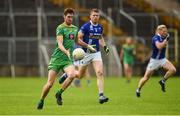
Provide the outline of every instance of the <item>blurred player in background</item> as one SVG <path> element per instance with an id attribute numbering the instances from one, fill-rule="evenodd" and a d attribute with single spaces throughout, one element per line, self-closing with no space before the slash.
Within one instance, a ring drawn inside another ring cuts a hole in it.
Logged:
<path id="1" fill-rule="evenodd" d="M 42 90 L 41 97 L 37 107 L 37 109 L 42 109 L 44 104 L 44 100 L 48 93 L 51 87 L 52 87 L 56 77 L 60 70 L 63 70 L 68 76 L 68 77 L 62 85 L 61 89 L 57 92 L 55 96 L 56 96 L 57 102 L 58 105 L 62 105 L 62 98 L 61 96 L 62 94 L 65 90 L 71 83 L 73 80 L 75 76 L 75 68 L 73 64 L 72 57 L 73 46 L 75 41 L 77 37 L 78 32 L 78 28 L 72 24 L 74 15 L 74 9 L 70 8 L 68 8 L 64 10 L 64 22 L 57 27 L 56 32 L 56 37 L 57 41 L 55 49 L 51 57 L 50 64 L 49 62 L 48 69 L 48 78 L 47 82 L 44 86 Z M 88 48 L 92 51 L 94 50 L 95 52 L 95 49 L 80 40 L 76 41 L 81 45 Z"/>
<path id="2" fill-rule="evenodd" d="M 86 53 L 85 57 L 81 61 L 81 65 L 79 69 L 79 71 L 77 75 L 78 78 L 82 78 L 84 75 L 86 71 L 89 64 L 92 63 L 94 69 L 97 77 L 97 84 L 99 92 L 99 103 L 101 103 L 101 104 L 108 101 L 108 99 L 104 94 L 104 83 L 103 68 L 103 64 L 100 50 L 100 46 L 102 46 L 103 47 L 105 52 L 108 54 L 109 50 L 109 49 L 106 44 L 103 37 L 103 28 L 99 23 L 100 13 L 98 9 L 92 9 L 90 12 L 90 21 L 84 24 L 80 29 L 78 34 L 78 38 L 83 40 L 86 43 L 92 46 L 96 49 L 96 52 L 94 53 L 85 48 L 83 48 Z M 60 80 L 61 84 L 66 77 L 67 77 L 66 74 L 63 74 L 63 76 L 61 76 Z"/>
<path id="3" fill-rule="evenodd" d="M 152 39 L 152 55 L 147 67 L 144 77 L 140 79 L 137 90 L 136 91 L 136 96 L 139 97 L 140 97 L 140 92 L 143 86 L 148 80 L 155 70 L 161 67 L 167 71 L 163 78 L 159 81 L 160 87 L 161 85 L 161 89 L 164 93 L 166 91 L 165 87 L 165 83 L 169 77 L 175 73 L 176 71 L 176 69 L 172 63 L 167 59 L 166 60 L 165 54 L 167 43 L 168 45 L 169 36 L 167 28 L 165 25 L 159 25 L 156 30 L 156 34 Z"/>
<path id="4" fill-rule="evenodd" d="M 126 79 L 127 77 L 127 82 L 129 83 L 132 77 L 132 69 L 134 62 L 134 55 L 136 54 L 134 42 L 133 42 L 132 38 L 128 37 L 126 40 L 126 42 L 122 47 L 122 49 L 120 55 L 120 59 L 123 60 L 124 72 Z"/>

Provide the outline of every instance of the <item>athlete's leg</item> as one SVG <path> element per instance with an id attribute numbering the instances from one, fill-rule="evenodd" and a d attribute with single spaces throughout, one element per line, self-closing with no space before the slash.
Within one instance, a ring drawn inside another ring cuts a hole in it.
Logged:
<path id="1" fill-rule="evenodd" d="M 88 70 L 88 65 L 79 65 L 78 67 L 78 71 L 76 71 L 76 79 L 74 80 L 74 84 L 76 87 L 80 87 L 81 86 L 81 82 L 80 79 L 84 77 L 86 77 L 88 86 L 90 83 L 90 78 Z"/>
<path id="2" fill-rule="evenodd" d="M 79 65 L 79 69 L 80 70 L 76 71 L 76 78 L 79 78 L 80 79 L 84 77 L 85 76 L 88 65 L 81 65 L 80 67 Z"/>
<path id="3" fill-rule="evenodd" d="M 76 76 L 75 71 L 75 67 L 72 65 L 69 66 L 65 68 L 64 69 L 65 72 L 68 76 L 68 78 L 64 81 L 60 90 L 56 93 L 57 103 L 58 105 L 62 105 L 62 98 L 61 97 L 62 93 L 66 90 L 64 89 L 68 89 L 67 88 L 71 83 L 75 77 Z"/>
<path id="4" fill-rule="evenodd" d="M 166 74 L 164 76 L 164 81 L 165 81 L 172 75 L 176 73 L 176 69 L 172 63 L 168 60 L 166 58 L 166 62 L 163 66 L 164 69 L 167 70 Z"/>
<path id="5" fill-rule="evenodd" d="M 76 77 L 77 78 L 79 79 L 83 78 L 86 72 L 86 70 L 88 66 L 89 65 L 79 65 L 77 70 L 75 71 Z M 59 79 L 59 83 L 61 84 L 65 81 L 68 76 L 67 73 L 64 73 Z"/>
<path id="6" fill-rule="evenodd" d="M 48 79 L 42 90 L 41 97 L 41 99 L 40 100 L 37 108 L 40 109 L 44 108 L 43 107 L 44 100 L 48 93 L 51 87 L 52 87 L 56 77 L 57 73 L 55 71 L 51 70 L 49 70 L 48 75 Z"/>
<path id="7" fill-rule="evenodd" d="M 61 84 L 65 81 L 68 76 L 66 73 L 63 73 L 59 78 L 59 84 Z"/>
<path id="8" fill-rule="evenodd" d="M 130 82 L 132 75 L 132 67 L 128 64 L 125 63 L 124 65 L 124 69 L 125 75 L 127 79 L 128 82 Z"/>
<path id="9" fill-rule="evenodd" d="M 62 89 L 64 89 L 65 90 L 71 83 L 75 77 L 76 75 L 76 71 L 74 66 L 72 65 L 67 67 L 64 69 L 65 73 L 69 76 L 68 77 L 64 82 L 62 85 Z"/>
<path id="10" fill-rule="evenodd" d="M 85 74 L 85 76 L 87 81 L 87 85 L 90 85 L 91 81 L 90 74 L 88 69 L 87 67 Z"/>
<path id="11" fill-rule="evenodd" d="M 155 71 L 151 70 L 146 70 L 145 75 L 144 74 L 143 78 L 140 79 L 137 90 L 136 89 L 136 93 L 137 97 L 140 97 L 140 92 L 145 83 L 147 82 L 150 77 L 153 73 Z"/>
<path id="12" fill-rule="evenodd" d="M 132 71 L 133 73 L 132 68 L 132 67 L 133 66 L 129 65 L 128 76 L 128 80 L 130 81 L 132 77 Z"/>
<path id="13" fill-rule="evenodd" d="M 153 73 L 155 71 L 150 70 L 146 70 L 145 75 L 144 74 L 143 78 L 140 79 L 138 86 L 139 90 L 140 88 L 140 91 L 143 86 L 148 80 Z"/>
<path id="14" fill-rule="evenodd" d="M 81 80 L 79 78 L 75 78 L 73 82 L 73 85 L 76 87 L 81 87 Z M 75 65 L 76 72 L 76 74 L 79 69 L 79 64 L 77 65 Z"/>
<path id="15" fill-rule="evenodd" d="M 166 62 L 163 66 L 164 69 L 167 70 L 166 74 L 164 76 L 159 82 L 159 84 L 161 85 L 161 89 L 164 93 L 166 91 L 165 88 L 165 83 L 168 78 L 176 72 L 176 68 L 174 66 L 170 61 L 166 59 Z"/>
<path id="16" fill-rule="evenodd" d="M 103 65 L 102 61 L 94 61 L 92 62 L 97 78 L 97 84 L 99 92 L 99 93 L 103 93 L 104 91 L 104 83 L 103 70 Z"/>
<path id="17" fill-rule="evenodd" d="M 97 78 L 97 84 L 99 92 L 99 102 L 102 103 L 109 101 L 107 100 L 109 99 L 104 96 L 104 83 L 103 68 L 103 64 L 102 60 L 97 60 L 99 61 L 94 61 L 92 62 Z"/>
<path id="18" fill-rule="evenodd" d="M 124 73 L 126 78 L 127 78 L 128 72 L 128 64 L 124 63 Z"/>

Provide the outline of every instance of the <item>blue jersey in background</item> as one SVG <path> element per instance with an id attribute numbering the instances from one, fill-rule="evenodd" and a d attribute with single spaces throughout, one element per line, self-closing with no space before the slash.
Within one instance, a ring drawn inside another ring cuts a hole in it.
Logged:
<path id="1" fill-rule="evenodd" d="M 156 46 L 156 42 L 158 41 L 159 42 L 163 42 L 164 38 L 163 38 L 159 35 L 155 35 L 152 39 L 152 48 L 153 52 L 152 50 L 152 56 L 150 56 L 154 59 L 161 59 L 165 58 L 166 47 L 161 49 L 158 49 Z"/>
<path id="2" fill-rule="evenodd" d="M 83 39 L 84 42 L 88 44 L 93 46 L 98 52 L 100 48 L 99 45 L 100 47 L 99 43 L 99 39 L 101 39 L 103 31 L 103 28 L 100 24 L 94 25 L 91 21 L 86 23 L 80 28 L 80 31 L 84 34 Z M 87 48 L 84 48 L 82 49 L 86 52 L 88 52 Z"/>

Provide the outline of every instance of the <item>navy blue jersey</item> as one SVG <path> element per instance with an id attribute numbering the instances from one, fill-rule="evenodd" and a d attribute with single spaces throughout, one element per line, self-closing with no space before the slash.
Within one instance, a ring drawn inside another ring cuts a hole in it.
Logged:
<path id="1" fill-rule="evenodd" d="M 163 42 L 164 39 L 159 35 L 155 35 L 152 39 L 152 51 L 153 49 L 152 56 L 150 56 L 154 59 L 161 59 L 165 58 L 166 47 L 161 49 L 158 49 L 156 46 L 156 42 Z"/>
<path id="2" fill-rule="evenodd" d="M 83 39 L 84 42 L 88 44 L 93 46 L 96 50 L 97 51 L 99 51 L 100 48 L 99 45 L 100 47 L 99 43 L 99 39 L 101 39 L 103 31 L 103 27 L 99 24 L 96 25 L 92 24 L 91 20 L 90 22 L 85 23 L 80 29 L 80 33 L 81 32 L 84 34 Z M 83 48 L 85 52 L 88 52 L 87 48 Z"/>

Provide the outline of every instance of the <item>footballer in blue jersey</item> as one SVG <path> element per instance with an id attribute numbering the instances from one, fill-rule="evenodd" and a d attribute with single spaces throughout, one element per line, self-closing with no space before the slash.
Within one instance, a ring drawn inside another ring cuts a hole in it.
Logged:
<path id="1" fill-rule="evenodd" d="M 156 34 L 155 35 L 152 39 L 152 54 L 149 62 L 145 73 L 143 78 L 140 79 L 137 90 L 136 91 L 136 96 L 139 97 L 140 97 L 140 92 L 143 86 L 148 80 L 155 70 L 162 67 L 163 69 L 167 70 L 166 74 L 163 77 L 159 82 L 160 86 L 161 86 L 161 90 L 164 92 L 166 91 L 165 87 L 165 83 L 168 78 L 176 72 L 176 69 L 172 63 L 165 57 L 166 47 L 168 43 L 169 37 L 168 30 L 166 26 L 164 25 L 159 25 L 156 30 Z"/>
<path id="2" fill-rule="evenodd" d="M 156 35 L 152 38 L 152 54 L 151 58 L 156 59 L 164 59 L 165 57 L 166 47 L 162 48 L 163 49 L 158 49 L 156 45 L 156 42 L 163 42 L 164 41 L 164 37 L 160 37 L 162 36 L 158 34 Z"/>
<path id="3" fill-rule="evenodd" d="M 81 65 L 79 68 L 77 75 L 78 78 L 80 78 L 84 77 L 84 75 L 89 64 L 92 63 L 94 69 L 97 77 L 97 83 L 99 94 L 99 103 L 102 104 L 108 101 L 109 100 L 104 94 L 104 83 L 103 68 L 103 64 L 100 50 L 100 46 L 104 48 L 104 50 L 108 55 L 109 49 L 106 44 L 103 37 L 103 29 L 101 25 L 99 23 L 100 13 L 98 9 L 92 9 L 90 12 L 90 21 L 84 24 L 80 29 L 78 33 L 78 39 L 80 39 L 87 44 L 88 44 L 87 49 L 83 47 L 83 48 L 86 53 L 85 57 L 81 60 Z M 62 82 L 61 80 L 64 79 L 65 76 L 61 76 L 60 80 Z M 94 48 L 94 50 L 91 49 Z M 91 51 L 88 50 L 90 49 Z"/>
<path id="4" fill-rule="evenodd" d="M 99 41 L 101 39 L 103 32 L 103 27 L 99 24 L 93 24 L 93 23 L 90 19 L 90 21 L 86 23 L 81 27 L 79 32 L 83 33 L 84 35 L 82 39 L 84 42 L 92 46 L 96 49 L 96 52 L 98 52 L 100 48 Z M 86 49 L 88 48 L 83 48 L 85 52 L 90 52 Z"/>
<path id="5" fill-rule="evenodd" d="M 86 55 L 82 60 L 82 66 L 80 66 L 79 73 L 79 77 L 82 78 L 89 64 L 92 63 L 97 77 L 97 84 L 99 92 L 99 103 L 101 103 L 101 104 L 108 101 L 108 99 L 104 94 L 104 83 L 103 68 L 103 64 L 100 50 L 100 46 L 102 46 L 103 47 L 105 52 L 108 53 L 109 51 L 109 50 L 105 43 L 103 36 L 103 30 L 102 26 L 97 22 L 99 22 L 100 14 L 99 10 L 97 9 L 92 9 L 90 12 L 90 21 L 86 23 L 81 27 L 79 32 L 78 34 L 78 38 L 83 40 L 83 42 L 87 43 L 87 44 L 92 46 L 97 51 L 93 53 L 89 51 L 85 48 L 82 48 L 85 50 L 86 54 Z"/>

